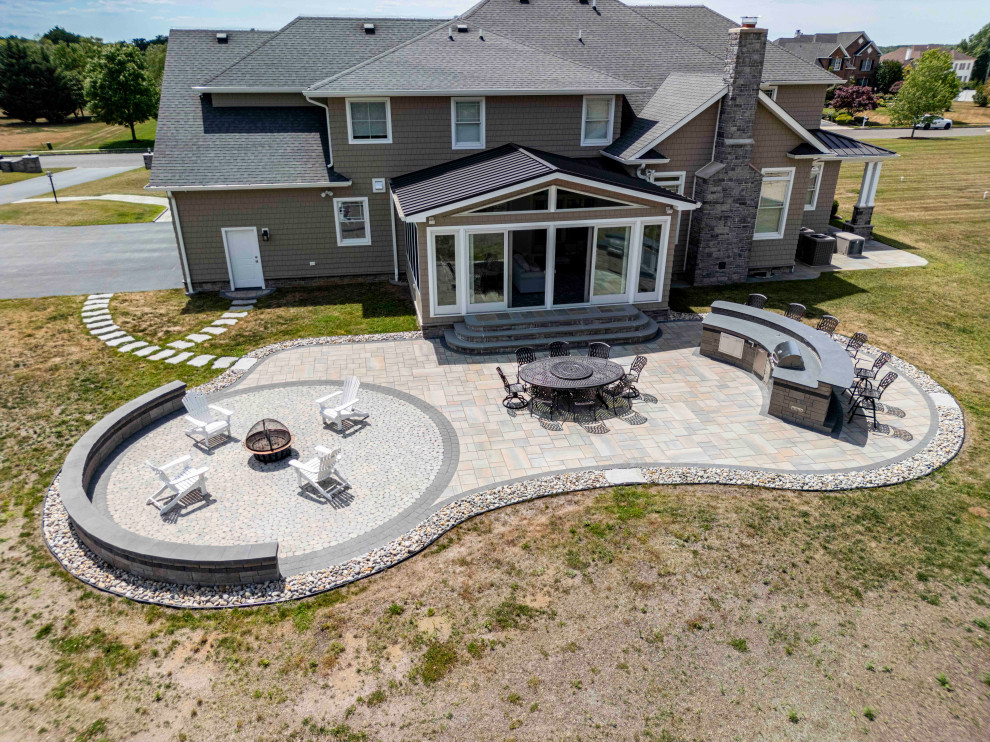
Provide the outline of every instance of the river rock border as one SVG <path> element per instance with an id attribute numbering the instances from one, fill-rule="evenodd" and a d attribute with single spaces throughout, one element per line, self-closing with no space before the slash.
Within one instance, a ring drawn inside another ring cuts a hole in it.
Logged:
<path id="1" fill-rule="evenodd" d="M 407 533 L 358 557 L 328 568 L 303 573 L 278 581 L 235 587 L 192 587 L 145 580 L 112 567 L 95 556 L 76 535 L 58 495 L 58 476 L 50 487 L 43 505 L 42 526 L 45 542 L 58 561 L 76 578 L 98 589 L 137 601 L 179 608 L 217 608 L 254 606 L 294 600 L 331 590 L 379 573 L 419 553 L 456 526 L 483 513 L 543 497 L 609 487 L 621 482 L 673 485 L 715 484 L 809 491 L 832 491 L 887 486 L 926 476 L 950 461 L 961 449 L 965 436 L 965 421 L 959 404 L 944 388 L 919 369 L 895 356 L 888 364 L 912 379 L 929 394 L 939 417 L 936 433 L 922 450 L 909 458 L 879 467 L 839 473 L 801 474 L 773 473 L 741 468 L 652 466 L 609 470 L 593 469 L 556 473 L 462 494 L 455 500 L 442 504 Z M 293 346 L 347 343 L 347 339 L 318 338 L 275 343 L 248 354 L 260 358 Z M 237 382 L 244 373 L 232 369 L 199 389 L 213 392 Z M 349 342 L 406 339 L 419 333 L 393 333 L 386 336 L 355 336 Z M 866 355 L 880 352 L 874 346 L 863 346 Z"/>

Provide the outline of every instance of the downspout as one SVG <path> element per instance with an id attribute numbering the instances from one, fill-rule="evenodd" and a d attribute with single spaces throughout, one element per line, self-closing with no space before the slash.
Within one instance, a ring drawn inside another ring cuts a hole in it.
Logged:
<path id="1" fill-rule="evenodd" d="M 187 294 L 196 293 L 193 288 L 190 275 L 180 220 L 176 201 L 171 191 L 165 191 L 170 204 L 173 226 L 176 236 L 181 268 L 183 273 Z"/>
<path id="2" fill-rule="evenodd" d="M 393 256 L 394 273 L 393 284 L 399 284 L 399 273 L 397 243 L 397 236 L 395 220 L 395 208 L 393 202 L 393 198 L 390 183 L 388 189 L 388 205 L 390 213 L 392 234 Z"/>
<path id="3" fill-rule="evenodd" d="M 308 96 L 304 93 L 304 98 L 311 103 L 325 109 L 327 130 L 328 152 L 328 169 L 333 167 L 333 158 L 332 139 L 330 129 L 330 116 L 328 104 L 321 103 Z"/>

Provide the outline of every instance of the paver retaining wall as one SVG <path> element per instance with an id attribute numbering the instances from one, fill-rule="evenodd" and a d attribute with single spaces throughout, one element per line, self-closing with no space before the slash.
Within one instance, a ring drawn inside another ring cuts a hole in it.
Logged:
<path id="1" fill-rule="evenodd" d="M 277 542 L 231 546 L 196 546 L 158 540 L 127 531 L 98 511 L 90 497 L 89 486 L 95 474 L 119 445 L 132 435 L 155 421 L 180 409 L 187 385 L 176 380 L 160 387 L 116 409 L 87 431 L 71 450 L 62 468 L 60 492 L 62 503 L 80 538 L 97 555 L 114 566 L 146 579 L 192 585 L 241 585 L 280 579 Z M 143 493 L 135 493 L 135 507 L 145 507 Z"/>

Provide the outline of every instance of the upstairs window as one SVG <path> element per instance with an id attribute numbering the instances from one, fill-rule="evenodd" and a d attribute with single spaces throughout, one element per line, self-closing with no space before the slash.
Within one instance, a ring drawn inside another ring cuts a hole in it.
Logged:
<path id="1" fill-rule="evenodd" d="M 831 64 L 831 71 L 837 71 L 841 70 L 842 66 L 842 58 L 838 57 L 832 59 Z"/>
<path id="2" fill-rule="evenodd" d="M 451 98 L 452 112 L 452 149 L 485 149 L 485 102 L 484 98 Z"/>
<path id="3" fill-rule="evenodd" d="M 652 181 L 653 184 L 674 192 L 680 195 L 684 194 L 685 172 L 677 173 L 656 173 Z"/>
<path id="4" fill-rule="evenodd" d="M 349 143 L 391 143 L 392 139 L 389 99 L 385 98 L 377 99 L 350 99 L 346 100 L 348 133 Z"/>
<path id="5" fill-rule="evenodd" d="M 872 60 L 868 59 L 864 59 L 861 63 L 860 68 L 861 71 L 870 71 L 872 67 Z"/>
<path id="6" fill-rule="evenodd" d="M 794 168 L 782 168 L 780 169 L 764 169 L 760 198 L 757 215 L 754 239 L 779 239 L 783 237 L 786 224 L 788 208 L 794 174 Z"/>
<path id="7" fill-rule="evenodd" d="M 583 101 L 581 146 L 598 146 L 611 144 L 612 139 L 612 125 L 614 109 L 614 96 L 585 96 Z"/>

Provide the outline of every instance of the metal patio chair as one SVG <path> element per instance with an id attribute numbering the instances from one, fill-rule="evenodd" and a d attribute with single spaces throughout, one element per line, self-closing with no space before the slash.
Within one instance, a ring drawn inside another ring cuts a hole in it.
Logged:
<path id="1" fill-rule="evenodd" d="M 877 428 L 877 406 L 886 389 L 898 378 L 898 374 L 891 371 L 886 374 L 876 387 L 864 386 L 857 388 L 854 394 L 848 419 L 849 422 L 858 413 L 866 417 L 865 407 L 868 405 L 872 414 L 874 428 Z"/>
<path id="2" fill-rule="evenodd" d="M 553 420 L 556 410 L 557 395 L 554 390 L 546 387 L 532 386 L 530 389 L 531 397 L 530 410 L 533 415 L 537 406 L 543 406 L 549 408 L 550 414 L 550 419 Z"/>
<path id="3" fill-rule="evenodd" d="M 806 312 L 806 308 L 803 304 L 797 303 L 790 303 L 786 311 L 785 316 L 788 318 L 800 321 L 804 318 Z"/>
<path id="4" fill-rule="evenodd" d="M 598 403 L 598 390 L 594 388 L 584 388 L 571 391 L 568 396 L 569 407 L 576 420 L 578 415 L 575 412 L 575 408 L 583 409 L 589 412 L 591 419 L 595 419 L 595 408 Z"/>
<path id="5" fill-rule="evenodd" d="M 522 383 L 510 383 L 506 377 L 500 366 L 495 368 L 503 384 L 506 395 L 502 402 L 504 407 L 515 410 L 522 409 L 529 405 L 529 401 L 522 396 L 526 389 Z"/>
<path id="6" fill-rule="evenodd" d="M 592 342 L 588 348 L 588 357 L 593 358 L 609 360 L 611 347 L 607 343 L 601 342 Z"/>
<path id="7" fill-rule="evenodd" d="M 848 342 L 845 349 L 850 358 L 856 359 L 859 351 L 867 341 L 867 335 L 862 332 L 855 332 Z"/>
<path id="8" fill-rule="evenodd" d="M 767 298 L 765 295 L 757 293 L 752 293 L 747 297 L 746 305 L 752 307 L 759 309 L 763 309 L 767 302 Z"/>
<path id="9" fill-rule="evenodd" d="M 625 373 L 621 380 L 622 385 L 622 389 L 618 390 L 618 396 L 622 396 L 631 399 L 640 397 L 640 393 L 636 385 L 639 381 L 642 372 L 647 364 L 648 360 L 645 356 L 640 355 L 635 357 L 630 367 L 629 371 Z"/>
<path id="10" fill-rule="evenodd" d="M 570 355 L 570 349 L 569 344 L 565 341 L 554 341 L 549 344 L 549 355 L 551 358 L 558 357 L 565 357 Z"/>
<path id="11" fill-rule="evenodd" d="M 879 372 L 886 364 L 891 359 L 892 355 L 888 352 L 882 352 L 875 360 L 871 367 L 868 368 L 856 366 L 855 370 L 856 388 L 861 387 L 869 387 L 876 378 Z"/>
<path id="12" fill-rule="evenodd" d="M 816 328 L 818 330 L 832 337 L 839 323 L 839 319 L 831 315 L 825 314 L 820 320 Z"/>

